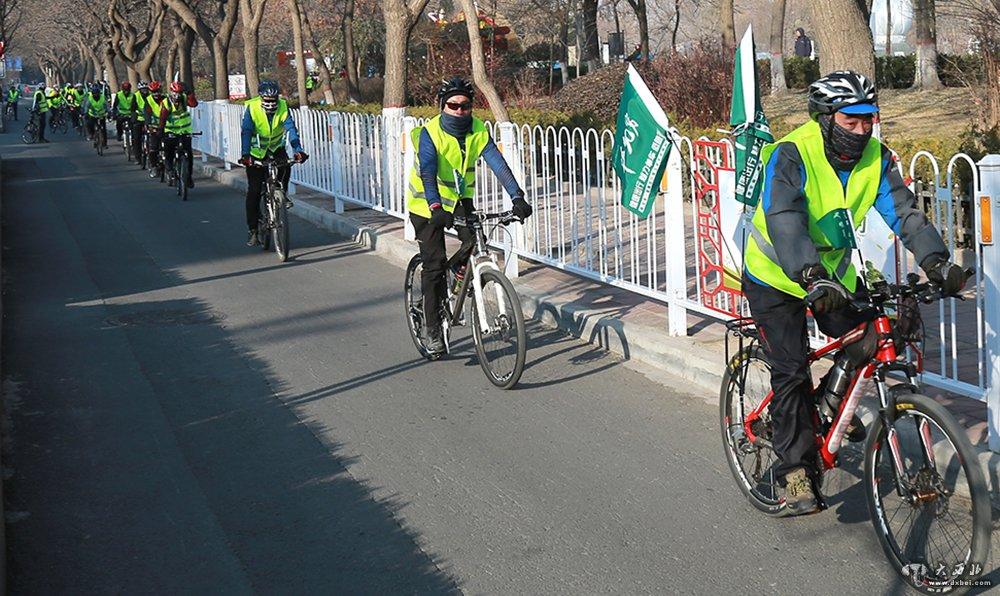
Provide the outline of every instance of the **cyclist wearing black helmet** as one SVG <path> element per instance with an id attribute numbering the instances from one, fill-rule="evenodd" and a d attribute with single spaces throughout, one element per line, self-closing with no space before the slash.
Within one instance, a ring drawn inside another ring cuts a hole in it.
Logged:
<path id="1" fill-rule="evenodd" d="M 303 150 L 294 120 L 290 116 L 286 100 L 280 98 L 280 86 L 274 81 L 262 81 L 258 88 L 258 96 L 247 101 L 241 128 L 242 149 L 240 163 L 245 166 L 247 179 L 246 209 L 246 220 L 249 230 L 248 246 L 258 245 L 257 228 L 260 197 L 267 178 L 267 169 L 252 165 L 254 158 L 259 159 L 270 157 L 287 159 L 286 140 L 292 147 L 295 161 L 301 163 L 309 157 Z M 291 170 L 291 165 L 284 165 L 279 170 L 283 186 L 287 188 Z M 291 208 L 291 202 L 287 201 L 286 206 Z"/>
<path id="2" fill-rule="evenodd" d="M 763 150 L 764 184 L 745 245 L 743 287 L 771 366 L 771 386 L 774 393 L 770 407 L 772 440 L 779 462 L 775 472 L 785 486 L 787 510 L 794 516 L 818 510 L 812 481 L 818 473 L 811 404 L 812 384 L 807 363 L 808 348 L 805 298 L 809 295 L 811 308 L 821 332 L 837 337 L 869 320 L 866 315 L 847 308 L 850 296 L 864 295 L 865 289 L 852 263 L 853 229 L 861 225 L 868 211 L 874 206 L 928 275 L 947 295 L 961 291 L 965 278 L 960 268 L 949 261 L 950 255 L 940 235 L 918 207 L 911 191 L 904 185 L 888 148 L 872 137 L 873 118 L 878 112 L 876 88 L 866 77 L 851 71 L 836 71 L 816 81 L 809 88 L 810 121 Z M 875 350 L 877 337 L 870 323 L 846 349 L 843 367 L 849 371 L 867 360 Z M 848 440 L 859 441 L 866 435 L 861 421 L 855 416 L 848 430 Z M 836 382 L 827 391 L 845 391 Z"/>
<path id="3" fill-rule="evenodd" d="M 410 218 L 415 230 L 423 263 L 422 284 L 425 318 L 425 344 L 429 351 L 439 353 L 444 351 L 438 305 L 447 290 L 445 272 L 447 257 L 444 240 L 444 230 L 453 225 L 453 219 L 474 212 L 476 162 L 482 157 L 513 200 L 513 213 L 523 220 L 531 215 L 532 209 L 524 199 L 524 193 L 482 121 L 472 116 L 474 90 L 470 83 L 458 77 L 443 81 L 438 93 L 440 114 L 412 132 L 412 140 L 417 149 L 417 159 L 410 174 L 407 197 Z M 476 240 L 467 227 L 459 227 L 457 231 L 465 250 Z"/>

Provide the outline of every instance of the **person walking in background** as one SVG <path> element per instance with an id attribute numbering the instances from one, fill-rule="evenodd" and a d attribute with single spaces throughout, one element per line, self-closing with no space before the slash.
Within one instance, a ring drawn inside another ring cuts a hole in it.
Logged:
<path id="1" fill-rule="evenodd" d="M 811 58 L 813 47 L 812 41 L 805 33 L 803 27 L 795 28 L 795 47 L 794 45 L 795 56 L 800 57 Z"/>

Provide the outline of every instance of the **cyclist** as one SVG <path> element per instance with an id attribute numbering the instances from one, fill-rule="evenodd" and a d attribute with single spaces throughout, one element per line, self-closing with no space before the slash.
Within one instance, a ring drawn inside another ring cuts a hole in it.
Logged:
<path id="1" fill-rule="evenodd" d="M 20 92 L 19 85 L 15 84 L 12 84 L 9 89 L 6 96 L 7 102 L 13 104 L 13 109 L 14 121 L 18 120 L 18 103 L 21 95 Z"/>
<path id="2" fill-rule="evenodd" d="M 145 150 L 142 144 L 143 133 L 145 129 L 146 117 L 146 104 L 150 97 L 150 92 L 148 84 L 144 81 L 140 81 L 135 98 L 136 106 L 133 132 L 134 148 L 134 153 L 141 165 L 141 160 L 138 159 Z"/>
<path id="3" fill-rule="evenodd" d="M 112 112 L 115 116 L 116 126 L 116 137 L 118 141 L 122 141 L 124 133 L 131 133 L 132 123 L 135 117 L 136 109 L 136 96 L 132 91 L 130 82 L 126 82 L 122 83 L 120 91 L 114 94 L 112 102 Z"/>
<path id="4" fill-rule="evenodd" d="M 443 230 L 453 226 L 454 215 L 461 217 L 474 212 L 475 180 L 476 163 L 481 156 L 513 199 L 513 214 L 522 219 L 529 217 L 533 211 L 524 198 L 524 193 L 482 121 L 472 116 L 474 93 L 472 84 L 458 76 L 442 82 L 437 95 L 441 113 L 412 132 L 413 143 L 418 148 L 416 161 L 409 177 L 408 206 L 411 221 L 415 230 L 423 263 L 422 284 L 425 320 L 425 345 L 431 353 L 441 353 L 445 349 L 438 310 L 441 299 L 447 293 L 445 271 L 447 258 Z M 463 250 L 468 250 L 476 240 L 470 229 L 463 226 L 457 229 Z"/>
<path id="5" fill-rule="evenodd" d="M 78 84 L 74 87 L 69 87 L 66 92 L 66 101 L 74 128 L 78 129 L 82 126 L 80 108 L 83 98 L 84 93 L 82 84 Z"/>
<path id="6" fill-rule="evenodd" d="M 162 137 L 159 128 L 160 117 L 165 99 L 162 86 L 159 81 L 154 80 L 149 83 L 150 96 L 144 101 L 144 116 L 148 127 L 150 154 L 149 157 L 149 165 L 151 172 L 159 163 L 160 149 Z"/>
<path id="7" fill-rule="evenodd" d="M 31 110 L 32 114 L 37 116 L 39 125 L 38 132 L 38 142 L 46 143 L 50 141 L 44 138 L 47 119 L 47 114 L 49 110 L 49 106 L 46 97 L 44 84 L 37 85 L 33 98 L 33 102 Z"/>
<path id="8" fill-rule="evenodd" d="M 183 83 L 175 81 L 170 84 L 167 100 L 162 104 L 158 126 L 161 136 L 164 132 L 174 135 L 189 135 L 192 131 L 192 119 L 190 108 L 196 107 L 198 103 L 194 94 L 185 92 Z M 193 156 L 190 136 L 162 136 L 162 142 L 165 162 L 167 170 L 171 171 L 173 167 L 174 152 L 179 141 L 187 149 L 188 169 L 188 178 L 185 182 L 188 188 L 194 188 L 192 173 L 193 161 Z"/>
<path id="9" fill-rule="evenodd" d="M 848 369 L 867 361 L 876 349 L 877 337 L 868 313 L 848 309 L 851 297 L 865 297 L 866 290 L 851 262 L 854 229 L 861 225 L 867 212 L 874 206 L 931 279 L 940 284 L 945 295 L 961 291 L 965 278 L 961 268 L 949 261 L 950 255 L 940 235 L 918 206 L 911 191 L 904 185 L 888 148 L 872 137 L 873 117 L 878 113 L 876 88 L 865 76 L 851 71 L 836 71 L 810 84 L 808 98 L 810 121 L 763 149 L 764 183 L 745 246 L 743 288 L 771 367 L 773 443 L 779 462 L 775 471 L 785 489 L 786 505 L 791 516 L 817 511 L 817 501 L 813 484 L 819 472 L 814 436 L 812 383 L 807 362 L 806 297 L 822 333 L 837 337 L 868 321 L 868 325 L 845 349 Z M 863 441 L 866 432 L 856 415 L 848 427 L 848 441 Z M 847 387 L 826 387 L 826 391 L 840 391 L 840 398 Z"/>
<path id="10" fill-rule="evenodd" d="M 293 148 L 295 162 L 303 163 L 309 156 L 303 151 L 296 125 L 290 115 L 286 100 L 279 97 L 280 87 L 277 82 L 264 80 L 258 85 L 258 96 L 246 102 L 246 106 L 241 127 L 241 164 L 245 166 L 247 179 L 247 190 L 245 206 L 246 220 L 249 230 L 248 246 L 256 246 L 259 242 L 257 231 L 260 198 L 267 176 L 267 169 L 252 165 L 252 159 L 262 159 L 270 157 L 287 159 L 286 140 Z M 290 164 L 278 169 L 282 184 L 287 188 L 291 170 Z M 286 207 L 291 207 L 291 202 L 286 200 Z"/>
<path id="11" fill-rule="evenodd" d="M 49 125 L 51 126 L 63 117 L 63 107 L 64 105 L 63 98 L 58 87 L 48 87 L 46 90 L 46 98 L 48 102 L 50 114 Z"/>
<path id="12" fill-rule="evenodd" d="M 98 121 L 108 116 L 108 101 L 101 85 L 96 83 L 91 86 L 91 92 L 85 96 L 81 107 L 81 111 L 85 116 L 86 125 L 87 127 L 88 139 L 93 139 L 95 149 L 100 138 L 95 134 Z M 103 147 L 107 146 L 105 137 L 103 143 Z"/>

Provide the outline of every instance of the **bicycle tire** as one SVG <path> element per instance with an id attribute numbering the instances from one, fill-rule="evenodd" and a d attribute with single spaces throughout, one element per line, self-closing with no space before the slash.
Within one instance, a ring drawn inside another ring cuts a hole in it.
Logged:
<path id="1" fill-rule="evenodd" d="M 263 251 L 267 251 L 270 249 L 271 239 L 270 227 L 269 223 L 270 217 L 270 212 L 268 192 L 262 193 L 259 205 L 258 228 L 258 240 Z"/>
<path id="2" fill-rule="evenodd" d="M 928 423 L 922 428 L 916 424 L 911 432 L 907 433 L 908 424 L 901 424 L 905 416 L 915 414 L 921 424 L 925 421 L 934 425 L 955 450 L 954 458 L 947 458 L 947 445 L 934 451 L 935 468 L 944 468 L 945 476 L 956 477 L 958 468 L 965 472 L 971 521 L 971 533 L 965 561 L 934 561 L 930 556 L 921 560 L 909 560 L 889 528 L 896 516 L 887 519 L 887 508 L 883 500 L 888 497 L 898 497 L 894 480 L 887 482 L 880 495 L 878 473 L 881 465 L 889 470 L 889 479 L 894 479 L 891 450 L 886 449 L 888 432 L 881 417 L 876 417 L 864 447 L 864 484 L 870 518 L 886 557 L 903 580 L 915 590 L 925 593 L 961 592 L 968 582 L 984 571 L 989 558 L 991 523 L 991 504 L 986 482 L 974 450 L 965 433 L 953 416 L 940 404 L 928 397 L 915 393 L 907 386 L 895 386 L 894 390 L 896 442 L 902 451 L 903 438 L 925 432 L 930 434 L 933 430 Z M 914 522 L 929 518 L 942 518 L 946 514 L 955 519 L 952 505 L 957 503 L 958 516 L 963 514 L 963 496 L 957 494 L 958 484 L 955 491 L 943 500 L 940 493 L 930 496 L 928 490 L 917 492 L 923 510 Z M 963 571 L 945 581 L 926 578 L 926 571 L 932 571 L 940 564 L 950 565 L 953 571 L 958 564 L 963 564 Z M 952 532 L 942 532 L 950 546 L 956 539 Z M 917 458 L 906 458 L 903 452 L 904 464 L 915 464 Z M 928 530 L 924 540 L 935 546 Z M 926 516 L 928 504 L 935 507 L 930 516 Z M 912 524 L 906 536 L 908 543 L 913 533 Z M 909 503 L 904 503 L 916 512 L 919 508 Z M 941 478 L 936 470 L 929 476 Z M 964 542 L 957 545 L 965 551 Z M 885 454 L 888 458 L 883 461 L 880 454 Z M 917 570 L 924 564 L 923 572 Z"/>
<path id="3" fill-rule="evenodd" d="M 274 225 L 272 229 L 273 233 L 275 249 L 280 261 L 284 262 L 288 259 L 290 252 L 289 235 L 289 223 L 285 204 L 286 198 L 284 191 L 276 188 L 274 195 L 272 204 L 275 211 Z"/>
<path id="4" fill-rule="evenodd" d="M 484 269 L 480 278 L 484 294 L 483 299 L 493 298 L 488 289 L 491 282 L 496 284 L 501 288 L 504 301 L 509 309 L 509 313 L 487 313 L 487 317 L 494 320 L 488 321 L 491 326 L 500 328 L 499 339 L 501 343 L 508 343 L 512 337 L 516 343 L 513 351 L 514 359 L 513 366 L 509 367 L 509 371 L 498 372 L 492 364 L 499 359 L 490 356 L 480 324 L 480 319 L 475 295 L 471 295 L 467 298 L 472 301 L 471 323 L 476 351 L 481 367 L 492 384 L 503 389 L 509 389 L 516 385 L 522 375 L 526 357 L 526 336 L 525 323 L 519 297 L 511 282 L 500 271 L 493 269 Z"/>
<path id="5" fill-rule="evenodd" d="M 28 123 L 24 129 L 21 136 L 22 141 L 26 144 L 33 144 L 37 142 L 37 128 Z"/>
<path id="6" fill-rule="evenodd" d="M 182 154 L 177 157 L 178 163 L 178 192 L 182 201 L 187 201 L 189 194 L 189 189 L 187 185 L 187 181 L 189 174 L 187 160 L 185 155 Z"/>
<path id="7" fill-rule="evenodd" d="M 437 354 L 429 352 L 423 342 L 424 314 L 422 290 L 415 294 L 414 289 L 420 289 L 422 283 L 419 274 L 422 270 L 422 259 L 420 254 L 415 254 L 408 264 L 404 278 L 404 313 L 406 317 L 408 330 L 415 347 L 422 357 L 431 361 L 437 360 L 444 354 Z"/>
<path id="8" fill-rule="evenodd" d="M 772 448 L 763 443 L 751 445 L 746 439 L 743 429 L 744 414 L 754 409 L 766 396 L 770 389 L 770 368 L 761 345 L 744 346 L 727 364 L 720 391 L 720 428 L 724 449 L 729 467 L 742 493 L 755 508 L 771 516 L 781 516 L 785 511 L 784 501 L 781 497 L 777 478 L 774 474 L 777 457 Z M 760 426 L 765 437 L 769 429 L 770 415 L 765 413 Z M 748 472 L 744 459 L 739 458 L 740 454 L 754 457 L 750 463 L 753 469 Z M 751 396 L 749 405 L 746 398 L 748 388 L 761 395 Z M 751 375 L 751 367 L 757 364 L 760 368 L 757 373 Z M 738 390 L 743 385 L 743 400 Z"/>

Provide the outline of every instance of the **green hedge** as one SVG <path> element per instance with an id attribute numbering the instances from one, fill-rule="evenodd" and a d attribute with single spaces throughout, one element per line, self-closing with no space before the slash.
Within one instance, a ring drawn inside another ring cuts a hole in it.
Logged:
<path id="1" fill-rule="evenodd" d="M 972 54 L 951 55 L 947 54 L 938 54 L 938 73 L 942 84 L 948 87 L 960 87 L 970 84 L 975 85 L 984 84 L 984 72 L 981 56 Z M 879 89 L 900 89 L 912 87 L 915 79 L 915 55 L 905 56 L 875 56 L 875 71 L 876 84 Z M 818 62 L 807 58 L 795 57 L 786 57 L 784 61 L 785 77 L 789 89 L 803 89 L 820 76 Z M 761 83 L 762 93 L 766 94 L 770 92 L 770 60 L 764 59 L 757 61 L 758 78 Z"/>
<path id="2" fill-rule="evenodd" d="M 786 83 L 789 89 L 803 89 L 820 77 L 818 62 L 805 57 L 786 57 L 783 61 Z M 771 90 L 771 68 L 769 59 L 756 60 L 758 77 L 762 94 L 769 94 Z"/>

